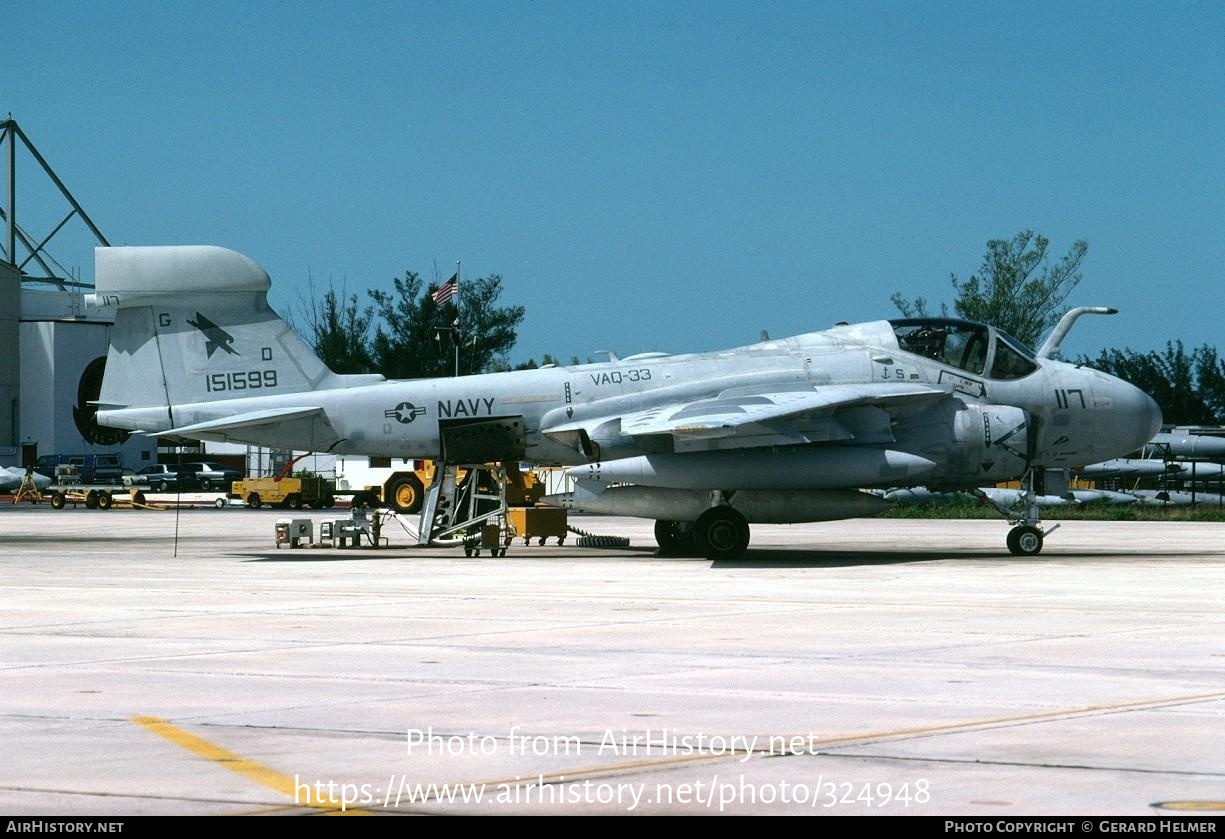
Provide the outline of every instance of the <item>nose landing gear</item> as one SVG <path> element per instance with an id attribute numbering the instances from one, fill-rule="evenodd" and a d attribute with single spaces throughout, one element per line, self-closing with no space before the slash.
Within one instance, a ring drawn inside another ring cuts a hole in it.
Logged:
<path id="1" fill-rule="evenodd" d="M 1022 478 L 1023 488 L 1020 499 L 1016 504 L 1007 507 L 996 503 L 982 491 L 976 493 L 979 499 L 990 505 L 1013 525 L 1006 538 L 1006 544 L 1011 554 L 1018 556 L 1034 556 L 1040 553 L 1043 547 L 1045 537 L 1060 527 L 1058 523 L 1045 530 L 1040 527 L 1041 521 L 1035 488 L 1036 467 L 1030 467 Z"/>
<path id="2" fill-rule="evenodd" d="M 1026 556 L 1037 555 L 1042 549 L 1045 533 L 1037 527 L 1030 525 L 1021 525 L 1013 528 L 1009 531 L 1006 541 L 1009 550 L 1013 555 Z"/>

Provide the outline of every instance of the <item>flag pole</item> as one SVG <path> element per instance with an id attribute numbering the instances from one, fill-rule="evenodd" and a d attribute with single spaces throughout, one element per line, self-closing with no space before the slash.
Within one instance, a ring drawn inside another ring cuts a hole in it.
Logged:
<path id="1" fill-rule="evenodd" d="M 457 260 L 455 296 L 456 316 L 453 326 L 453 337 L 455 345 L 454 349 L 455 353 L 455 377 L 459 377 L 459 358 L 461 337 L 459 333 L 460 315 L 460 260 Z"/>

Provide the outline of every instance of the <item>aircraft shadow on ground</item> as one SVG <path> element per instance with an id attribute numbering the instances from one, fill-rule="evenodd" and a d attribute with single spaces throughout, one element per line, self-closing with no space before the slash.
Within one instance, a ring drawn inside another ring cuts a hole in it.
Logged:
<path id="1" fill-rule="evenodd" d="M 246 562 L 290 562 L 295 563 L 381 560 L 446 559 L 481 560 L 492 562 L 511 560 L 581 562 L 594 559 L 620 558 L 637 560 L 657 558 L 658 550 L 653 546 L 634 546 L 612 549 L 608 548 L 590 549 L 590 553 L 575 553 L 589 549 L 531 546 L 530 553 L 526 546 L 510 546 L 503 557 L 492 557 L 486 549 L 479 556 L 465 557 L 460 546 L 454 546 L 454 552 L 439 553 L 439 546 L 432 546 L 428 555 L 415 546 L 393 546 L 376 549 L 365 547 L 341 550 L 333 548 L 317 549 L 289 549 L 271 552 L 249 553 L 236 553 L 231 555 Z M 665 558 L 698 562 L 710 561 L 702 557 L 678 557 Z"/>
<path id="2" fill-rule="evenodd" d="M 807 549 L 749 550 L 742 559 L 711 561 L 711 568 L 720 570 L 741 569 L 821 567 L 841 567 L 910 564 L 941 561 L 993 561 L 1003 564 L 1022 562 L 1059 562 L 1069 560 L 1101 560 L 1154 559 L 1164 555 L 1180 557 L 1221 557 L 1220 552 L 1173 550 L 1167 554 L 1146 550 L 1061 551 L 1057 549 L 1034 556 L 1014 556 L 1003 550 L 958 551 L 954 553 L 927 551 L 901 552 L 883 551 L 859 551 Z"/>
<path id="3" fill-rule="evenodd" d="M 231 554 L 244 562 L 320 563 L 386 560 L 441 559 L 483 560 L 487 562 L 514 560 L 578 563 L 595 559 L 655 560 L 709 564 L 712 570 L 812 568 L 901 565 L 943 561 L 989 561 L 998 563 L 1115 560 L 1159 558 L 1164 554 L 1148 550 L 1052 551 L 1029 557 L 1013 557 L 1005 549 L 950 552 L 916 551 L 911 552 L 798 548 L 772 548 L 750 549 L 743 558 L 734 560 L 709 560 L 703 557 L 662 554 L 653 546 L 642 545 L 615 549 L 593 549 L 587 554 L 568 549 L 546 552 L 533 545 L 532 550 L 510 548 L 506 557 L 494 557 L 483 551 L 482 556 L 465 557 L 459 548 L 452 554 L 420 554 L 416 548 L 396 547 L 377 549 L 363 548 L 343 550 L 289 549 L 272 552 Z M 1221 552 L 1174 550 L 1167 554 L 1173 557 L 1221 557 Z"/>
<path id="4" fill-rule="evenodd" d="M 861 551 L 794 549 L 777 549 L 773 550 L 751 550 L 741 559 L 711 561 L 711 568 L 719 570 L 780 568 L 829 568 L 863 566 L 878 566 L 954 560 L 958 559 L 979 560 L 1010 559 L 1009 555 L 988 551 L 960 553 L 955 555 L 933 552 L 898 553 L 890 551 Z"/>
<path id="5" fill-rule="evenodd" d="M 303 549 L 291 549 L 278 552 L 231 554 L 243 562 L 296 563 L 345 562 L 412 558 L 406 552 L 391 550 L 356 549 L 339 552 Z"/>

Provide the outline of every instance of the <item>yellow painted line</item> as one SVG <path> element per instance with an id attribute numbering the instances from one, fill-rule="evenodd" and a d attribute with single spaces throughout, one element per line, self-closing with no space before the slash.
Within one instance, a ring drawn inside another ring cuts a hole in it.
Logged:
<path id="1" fill-rule="evenodd" d="M 210 761 L 289 798 L 297 804 L 319 810 L 329 815 L 371 815 L 368 811 L 352 809 L 342 809 L 342 801 L 332 798 L 318 800 L 313 785 L 308 785 L 311 790 L 310 801 L 299 802 L 297 794 L 298 786 L 294 779 L 256 762 L 242 757 L 204 739 L 189 733 L 157 717 L 138 716 L 131 718 L 132 722 L 204 759 Z"/>
<path id="2" fill-rule="evenodd" d="M 817 738 L 801 737 L 806 747 L 799 754 L 811 754 L 808 749 L 871 743 L 925 736 L 960 733 L 1008 725 L 1060 720 L 1122 711 L 1150 709 L 1225 699 L 1225 691 L 1204 694 L 1089 706 L 1045 712 L 974 720 L 957 723 Z M 452 783 L 451 787 L 466 785 L 498 787 L 503 785 L 513 787 L 542 783 L 547 785 L 618 775 L 645 769 L 660 769 L 688 764 L 741 759 L 743 755 L 699 753 L 695 754 L 640 758 L 633 761 L 525 776 Z M 1167 809 L 1191 809 L 1189 801 L 1180 806 L 1176 802 L 1154 805 Z M 792 752 L 772 753 L 768 749 L 756 748 L 753 753 L 768 756 L 773 754 L 795 756 Z M 1221 802 L 1195 802 L 1205 809 L 1212 809 Z M 793 742 L 793 737 L 783 737 L 784 745 Z M 759 736 L 759 740 L 769 741 L 769 737 Z"/>
<path id="3" fill-rule="evenodd" d="M 808 749 L 870 743 L 926 736 L 960 733 L 1009 725 L 1061 720 L 1106 713 L 1151 709 L 1225 699 L 1225 691 L 1176 697 L 1087 706 L 1037 713 L 990 718 L 953 723 L 810 739 L 808 735 L 800 736 L 806 747 L 800 754 L 809 754 Z M 693 754 L 642 758 L 618 763 L 494 779 L 454 782 L 446 785 L 421 783 L 420 789 L 450 787 L 517 787 L 541 783 L 549 785 L 623 774 L 645 769 L 652 770 L 689 764 L 734 759 L 740 759 L 741 755 L 699 753 Z M 151 717 L 134 717 L 132 721 L 200 756 L 218 763 L 296 801 L 296 786 L 293 779 L 241 757 L 182 730 L 160 719 Z M 305 804 L 333 815 L 370 815 L 368 811 L 348 809 L 342 811 L 340 801 Z M 1166 809 L 1217 809 L 1218 802 L 1168 802 L 1156 806 Z M 767 749 L 757 748 L 753 752 L 767 756 L 773 754 Z M 425 803 L 429 797 L 421 797 L 413 803 Z M 783 738 L 785 744 L 793 743 L 793 737 Z M 758 736 L 768 743 L 771 738 Z"/>
<path id="4" fill-rule="evenodd" d="M 1160 809 L 1175 811 L 1225 811 L 1225 801 L 1169 801 L 1167 802 L 1157 802 L 1154 806 Z"/>
<path id="5" fill-rule="evenodd" d="M 826 746 L 873 742 L 913 737 L 962 732 L 1006 725 L 1060 720 L 1106 713 L 1134 710 L 1144 710 L 1225 699 L 1225 691 L 1203 694 L 1088 706 L 1052 711 L 1002 717 L 932 726 L 827 738 L 813 741 L 814 745 Z"/>

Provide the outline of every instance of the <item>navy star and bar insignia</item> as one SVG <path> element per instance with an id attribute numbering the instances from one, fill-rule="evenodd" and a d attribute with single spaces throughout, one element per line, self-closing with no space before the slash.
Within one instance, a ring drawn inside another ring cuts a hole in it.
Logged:
<path id="1" fill-rule="evenodd" d="M 427 410 L 423 407 L 418 407 L 410 402 L 401 402 L 395 408 L 386 410 L 384 413 L 385 418 L 394 418 L 400 423 L 404 424 L 411 423 L 416 416 L 425 414 Z"/>

